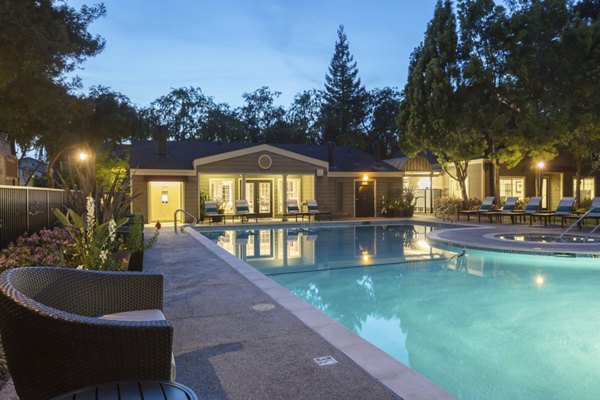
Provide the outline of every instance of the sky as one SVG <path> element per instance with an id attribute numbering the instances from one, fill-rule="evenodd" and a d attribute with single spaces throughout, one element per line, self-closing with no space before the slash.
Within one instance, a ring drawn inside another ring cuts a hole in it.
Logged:
<path id="1" fill-rule="evenodd" d="M 339 25 L 343 25 L 363 83 L 368 90 L 389 86 L 402 89 L 405 84 L 410 54 L 422 40 L 428 22 L 433 15 L 435 0 L 193 0 L 103 0 L 108 13 L 88 27 L 91 34 L 103 36 L 107 46 L 100 54 L 85 61 L 76 73 L 82 80 L 85 89 L 95 85 L 103 85 L 126 95 L 138 106 L 146 106 L 159 97 L 168 94 L 171 89 L 187 86 L 200 87 L 205 95 L 212 96 L 216 102 L 225 102 L 234 107 L 243 105 L 242 94 L 265 86 L 282 93 L 276 103 L 287 107 L 297 93 L 310 89 L 323 89 L 326 74 L 333 55 Z M 69 5 L 78 8 L 83 4 L 91 5 L 99 1 L 68 0 Z"/>

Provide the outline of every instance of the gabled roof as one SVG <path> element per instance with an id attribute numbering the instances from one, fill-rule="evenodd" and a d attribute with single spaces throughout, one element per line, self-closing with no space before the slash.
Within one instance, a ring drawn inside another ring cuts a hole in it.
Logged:
<path id="1" fill-rule="evenodd" d="M 152 140 L 150 141 L 131 141 L 130 168 L 137 169 L 194 170 L 194 160 L 265 145 L 260 143 L 226 143 L 195 141 L 173 141 L 167 142 L 167 155 L 158 155 L 158 141 Z M 330 171 L 341 172 L 399 172 L 396 168 L 382 162 L 377 164 L 373 156 L 361 150 L 345 146 L 336 146 L 333 155 L 333 165 L 328 166 Z M 328 150 L 326 145 L 278 144 L 267 144 L 275 150 L 279 149 L 323 162 L 328 163 Z"/>
<path id="2" fill-rule="evenodd" d="M 410 157 L 405 154 L 401 149 L 397 151 L 392 158 L 384 160 L 387 164 L 398 169 L 402 171 L 406 171 L 410 161 L 415 159 L 421 157 L 426 160 L 429 164 L 428 170 L 432 171 L 437 172 L 441 171 L 441 166 L 436 156 L 428 150 L 418 153 L 416 157 Z"/>

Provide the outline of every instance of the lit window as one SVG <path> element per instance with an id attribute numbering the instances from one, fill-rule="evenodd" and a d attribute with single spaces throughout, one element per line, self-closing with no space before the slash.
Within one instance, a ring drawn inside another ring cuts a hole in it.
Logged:
<path id="1" fill-rule="evenodd" d="M 233 210 L 233 180 L 211 179 L 209 181 L 209 196 L 211 201 L 215 201 L 222 204 L 226 212 Z"/>
<path id="2" fill-rule="evenodd" d="M 300 195 L 301 179 L 295 179 L 287 178 L 287 199 L 292 200 L 298 200 L 300 206 Z M 283 203 L 283 191 L 282 189 L 283 185 L 283 180 L 278 178 L 278 197 L 279 209 L 281 212 L 285 212 L 285 208 Z"/>
<path id="3" fill-rule="evenodd" d="M 524 177 L 501 177 L 500 180 L 500 201 L 503 202 L 505 201 L 507 197 L 513 197 L 524 198 Z"/>
<path id="4" fill-rule="evenodd" d="M 595 194 L 595 181 L 593 177 L 586 177 L 580 179 L 580 199 L 582 200 L 588 198 L 593 198 Z M 576 196 L 576 179 L 573 179 L 573 195 Z"/>

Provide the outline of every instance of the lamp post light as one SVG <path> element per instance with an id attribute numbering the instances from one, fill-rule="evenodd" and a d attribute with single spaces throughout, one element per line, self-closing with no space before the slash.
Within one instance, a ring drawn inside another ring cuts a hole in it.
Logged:
<path id="1" fill-rule="evenodd" d="M 536 187 L 536 197 L 542 196 L 542 169 L 544 168 L 545 164 L 542 160 L 537 163 L 537 168 L 538 172 L 537 176 L 538 180 Z"/>

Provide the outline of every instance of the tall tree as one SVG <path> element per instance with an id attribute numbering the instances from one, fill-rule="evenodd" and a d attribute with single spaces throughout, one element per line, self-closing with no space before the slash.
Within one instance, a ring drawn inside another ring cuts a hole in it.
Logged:
<path id="1" fill-rule="evenodd" d="M 402 133 L 402 147 L 409 155 L 428 148 L 436 155 L 445 169 L 452 178 L 458 181 L 464 203 L 468 201 L 466 183 L 468 166 L 471 159 L 482 156 L 485 149 L 485 143 L 480 132 L 468 124 L 464 124 L 464 105 L 455 18 L 450 0 L 437 1 L 433 18 L 428 25 L 423 44 L 415 49 L 411 57 L 408 78 L 404 91 L 404 99 L 398 119 L 399 129 Z M 447 168 L 451 163 L 454 167 L 454 172 Z"/>
<path id="2" fill-rule="evenodd" d="M 68 82 L 67 75 L 87 58 L 98 54 L 104 48 L 104 41 L 101 37 L 91 35 L 87 30 L 91 23 L 106 13 L 103 5 L 83 6 L 77 10 L 61 0 L 5 0 L 0 2 L 0 130 L 6 133 L 22 147 L 27 148 L 42 135 L 51 136 L 61 132 L 63 128 L 68 128 L 71 123 L 68 119 L 74 111 L 66 108 L 73 105 L 80 107 L 70 91 L 78 85 L 77 77 Z M 45 142 L 57 142 L 49 139 Z"/>
<path id="3" fill-rule="evenodd" d="M 298 136 L 296 143 L 317 143 L 320 138 L 320 130 L 319 123 L 322 98 L 322 92 L 318 90 L 313 89 L 311 90 L 306 90 L 300 93 L 296 94 L 292 103 L 286 113 L 286 119 L 294 132 L 294 137 Z"/>
<path id="4" fill-rule="evenodd" d="M 330 64 L 328 73 L 325 78 L 325 89 L 323 94 L 322 115 L 323 137 L 324 142 L 332 141 L 338 143 L 357 145 L 364 145 L 365 140 L 362 125 L 367 113 L 367 107 L 368 95 L 358 76 L 357 64 L 349 50 L 348 40 L 342 24 L 337 31 L 338 39 L 335 45 L 335 51 Z"/>
<path id="5" fill-rule="evenodd" d="M 368 122 L 366 125 L 368 133 L 368 139 L 371 145 L 371 149 L 377 157 L 383 159 L 388 158 L 394 154 L 398 148 L 398 127 L 396 123 L 401 97 L 401 93 L 395 88 L 385 87 L 382 89 L 374 89 L 369 92 L 369 113 L 367 118 Z"/>
<path id="6" fill-rule="evenodd" d="M 508 103 L 513 110 L 511 123 L 514 134 L 524 139 L 518 151 L 535 159 L 553 159 L 557 154 L 557 146 L 560 142 L 560 136 L 565 131 L 564 121 L 561 116 L 561 97 L 564 87 L 569 82 L 563 75 L 565 59 L 562 53 L 562 34 L 569 20 L 568 0 L 516 0 L 510 2 L 510 31 L 511 39 L 506 57 L 510 80 Z"/>
<path id="7" fill-rule="evenodd" d="M 244 93 L 243 97 L 246 103 L 240 110 L 240 114 L 242 122 L 246 131 L 246 140 L 255 143 L 265 142 L 266 138 L 266 132 L 276 123 L 282 121 L 285 114 L 283 107 L 275 105 L 275 99 L 279 97 L 281 93 L 276 91 L 272 92 L 268 87 L 264 86 L 251 93 Z"/>
<path id="8" fill-rule="evenodd" d="M 213 106 L 208 112 L 207 119 L 202 124 L 202 131 L 204 140 L 213 141 L 236 142 L 241 142 L 245 140 L 245 132 L 239 110 L 233 109 L 226 103 L 220 103 Z"/>
<path id="9" fill-rule="evenodd" d="M 459 32 L 459 49 L 462 84 L 461 88 L 464 106 L 463 122 L 475 130 L 481 132 L 486 143 L 486 155 L 492 163 L 493 180 L 492 193 L 500 200 L 500 165 L 504 164 L 511 168 L 521 161 L 524 155 L 521 150 L 525 139 L 509 128 L 511 109 L 507 96 L 509 76 L 506 65 L 506 57 L 509 39 L 508 20 L 505 9 L 492 0 L 461 0 L 458 4 Z"/>
<path id="10" fill-rule="evenodd" d="M 563 63 L 562 80 L 566 81 L 561 90 L 560 102 L 561 116 L 564 120 L 562 125 L 566 128 L 560 139 L 562 150 L 570 154 L 576 165 L 575 187 L 576 207 L 578 207 L 581 200 L 581 181 L 583 174 L 589 173 L 592 168 L 592 159 L 597 157 L 600 152 L 600 116 L 597 112 L 600 108 L 600 46 L 600 21 L 599 17 L 600 1 L 594 0 L 584 0 L 570 8 L 571 14 L 567 24 L 561 33 L 561 54 L 564 59 Z"/>
<path id="11" fill-rule="evenodd" d="M 183 140 L 190 139 L 205 140 L 201 128 L 203 122 L 207 120 L 209 111 L 215 107 L 212 97 L 207 96 L 203 94 L 201 89 L 196 87 L 183 87 L 171 89 L 170 93 L 160 97 L 151 103 L 145 112 L 145 116 L 156 125 L 163 125 L 167 126 L 170 137 L 176 140 Z"/>

